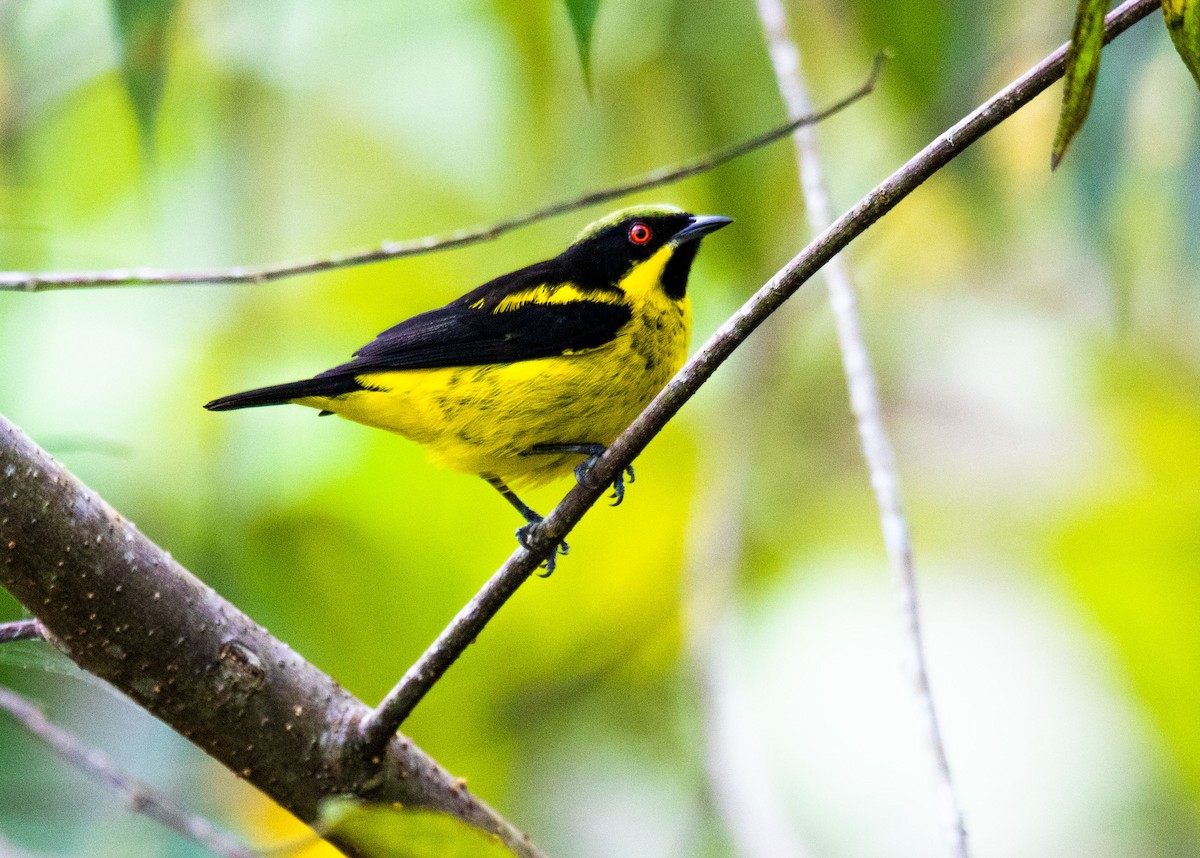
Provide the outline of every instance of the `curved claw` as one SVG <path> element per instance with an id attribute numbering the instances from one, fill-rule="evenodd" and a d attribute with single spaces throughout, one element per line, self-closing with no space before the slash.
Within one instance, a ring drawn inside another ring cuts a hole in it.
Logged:
<path id="1" fill-rule="evenodd" d="M 625 479 L 627 474 L 630 484 L 636 481 L 635 473 L 632 465 L 627 465 L 617 476 L 612 484 L 613 493 L 610 497 L 615 499 L 611 506 L 619 506 L 624 499 L 625 491 Z M 603 453 L 599 452 L 589 456 L 574 469 L 574 474 L 578 483 L 591 490 L 597 487 L 590 481 L 590 472 Z"/>
<path id="2" fill-rule="evenodd" d="M 536 574 L 540 577 L 547 578 L 554 572 L 558 555 L 566 556 L 570 550 L 569 546 L 565 540 L 559 542 L 542 564 L 545 568 L 545 572 Z M 529 522 L 516 530 L 515 535 L 520 546 L 529 552 L 533 550 L 529 540 L 531 529 L 542 522 L 540 517 L 538 520 Z"/>
<path id="3" fill-rule="evenodd" d="M 625 493 L 625 476 L 627 475 L 630 483 L 634 483 L 636 479 L 632 464 L 624 468 L 617 476 L 612 485 L 613 491 L 611 497 L 615 499 L 610 505 L 614 507 L 618 506 L 623 502 Z"/>

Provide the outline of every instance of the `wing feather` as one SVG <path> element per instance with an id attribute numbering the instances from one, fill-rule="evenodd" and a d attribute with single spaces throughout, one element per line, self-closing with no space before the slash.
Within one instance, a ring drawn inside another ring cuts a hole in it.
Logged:
<path id="1" fill-rule="evenodd" d="M 407 369 L 437 368 L 513 362 L 548 357 L 599 346 L 611 340 L 633 315 L 619 288 L 583 290 L 568 281 L 557 258 L 538 263 L 494 279 L 444 307 L 414 316 L 388 329 L 355 353 L 355 359 L 318 376 L 323 377 Z"/>
<path id="2" fill-rule="evenodd" d="M 306 380 L 234 394 L 207 404 L 209 409 L 222 410 L 282 403 L 305 397 L 331 397 L 363 389 L 357 378 L 365 374 L 412 369 L 426 369 L 520 362 L 594 348 L 611 341 L 633 316 L 621 290 L 609 287 L 580 288 L 561 275 L 561 266 L 555 258 L 497 278 L 443 307 L 413 317 L 395 325 L 355 352 L 354 359 Z"/>

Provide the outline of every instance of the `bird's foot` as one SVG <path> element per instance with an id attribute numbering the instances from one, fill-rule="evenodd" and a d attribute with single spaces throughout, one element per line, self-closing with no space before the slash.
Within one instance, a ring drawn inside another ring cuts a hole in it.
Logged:
<path id="1" fill-rule="evenodd" d="M 531 551 L 535 550 L 532 541 L 533 529 L 543 521 L 543 517 L 538 516 L 516 530 L 515 534 L 518 542 L 524 550 Z M 538 573 L 539 577 L 548 577 L 555 571 L 557 555 L 569 555 L 569 546 L 564 539 L 558 543 L 542 564 L 545 569 L 545 572 Z"/>
<path id="2" fill-rule="evenodd" d="M 589 479 L 591 470 L 608 448 L 604 445 L 597 443 L 568 443 L 566 444 L 540 444 L 529 449 L 523 455 L 575 453 L 584 454 L 588 457 L 573 470 L 578 483 L 590 489 L 598 488 Z M 612 506 L 620 506 L 625 494 L 625 480 L 627 475 L 630 483 L 635 482 L 635 474 L 632 465 L 627 465 L 616 477 L 612 484 Z"/>
<path id="3" fill-rule="evenodd" d="M 485 475 L 485 479 L 524 517 L 527 523 L 516 530 L 516 538 L 521 547 L 528 551 L 534 551 L 533 543 L 534 528 L 545 519 L 517 497 L 500 478 L 492 475 Z M 565 541 L 560 541 L 542 564 L 546 571 L 539 577 L 548 577 L 553 573 L 558 555 L 566 555 L 569 551 L 569 547 Z"/>
<path id="4" fill-rule="evenodd" d="M 609 496 L 614 499 L 611 506 L 619 506 L 623 501 L 625 494 L 625 477 L 631 483 L 636 481 L 635 473 L 632 465 L 628 465 L 618 473 L 612 484 L 613 493 Z M 590 480 L 590 472 L 606 449 L 602 447 L 599 451 L 591 453 L 585 461 L 576 466 L 574 472 L 577 482 L 588 488 L 596 488 Z"/>

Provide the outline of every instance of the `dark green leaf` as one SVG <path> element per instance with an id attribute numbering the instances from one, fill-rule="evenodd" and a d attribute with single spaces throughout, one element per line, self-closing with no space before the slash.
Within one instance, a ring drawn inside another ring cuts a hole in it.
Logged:
<path id="1" fill-rule="evenodd" d="M 398 805 L 365 803 L 349 798 L 332 798 L 322 803 L 318 828 L 324 835 L 335 835 L 342 841 L 353 845 L 357 853 L 372 858 L 513 858 L 513 854 L 494 836 L 483 832 L 451 816 L 431 810 L 404 808 Z"/>
<path id="2" fill-rule="evenodd" d="M 1170 36 L 1179 54 L 1200 87 L 1200 0 L 1163 0 L 1162 8 Z"/>
<path id="3" fill-rule="evenodd" d="M 160 103 L 166 75 L 168 30 L 177 0 L 111 0 L 112 15 L 119 44 L 122 76 L 134 110 L 143 147 L 148 150 L 152 141 L 158 109 Z"/>
<path id="4" fill-rule="evenodd" d="M 1110 0 L 1079 0 L 1072 36 L 1066 59 L 1065 78 L 1062 107 L 1052 152 L 1051 166 L 1054 170 L 1061 161 L 1071 141 L 1083 125 L 1089 112 L 1100 63 L 1103 40 L 1104 16 Z"/>
<path id="5" fill-rule="evenodd" d="M 591 84 L 590 71 L 590 63 L 591 43 L 594 24 L 599 10 L 601 0 L 564 0 L 567 11 L 575 38 L 585 82 L 590 91 Z"/>

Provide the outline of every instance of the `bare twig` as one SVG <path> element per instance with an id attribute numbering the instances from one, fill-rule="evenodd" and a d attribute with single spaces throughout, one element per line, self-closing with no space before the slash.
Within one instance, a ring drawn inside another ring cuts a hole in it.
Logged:
<path id="1" fill-rule="evenodd" d="M 969 849 L 963 811 L 954 784 L 931 688 L 922 634 L 917 581 L 908 523 L 902 507 L 894 452 L 883 418 L 876 377 L 862 331 L 848 265 L 841 254 L 831 258 L 822 271 L 827 283 L 852 409 L 880 515 L 885 544 L 902 609 L 909 679 L 921 714 L 944 812 L 947 840 L 953 858 L 969 858 Z M 811 110 L 799 48 L 789 35 L 786 13 L 781 0 L 756 0 L 780 92 L 790 115 L 802 115 Z M 834 220 L 834 211 L 824 179 L 815 128 L 798 128 L 793 136 L 810 231 L 817 233 Z"/>
<path id="2" fill-rule="evenodd" d="M 1060 78 L 1066 49 L 1065 44 L 925 147 L 830 226 L 778 272 L 717 331 L 594 465 L 590 485 L 605 487 L 627 466 L 742 342 L 788 298 L 834 256 L 946 164 Z M 361 726 L 364 746 L 368 751 L 380 746 L 400 726 L 411 711 L 546 556 L 560 542 L 605 489 L 576 484 L 529 537 L 530 551 L 519 547 L 443 631 Z M 1106 17 L 1105 39 L 1106 43 L 1160 7 L 1160 0 L 1128 0 Z"/>
<path id="3" fill-rule="evenodd" d="M 882 68 L 882 56 L 876 58 L 871 74 L 863 85 L 831 106 L 808 116 L 800 117 L 744 141 L 710 153 L 684 164 L 659 168 L 614 186 L 590 192 L 536 209 L 489 225 L 404 241 L 384 241 L 378 247 L 354 252 L 339 253 L 292 263 L 221 268 L 183 272 L 149 268 L 42 273 L 28 272 L 0 272 L 0 291 L 38 292 L 59 289 L 151 285 L 232 284 L 253 284 L 429 253 L 488 241 L 540 221 L 635 193 L 666 185 L 706 172 L 788 136 L 797 128 L 822 121 L 850 106 L 873 91 Z"/>
<path id="4" fill-rule="evenodd" d="M 231 835 L 220 830 L 208 819 L 183 811 L 150 787 L 121 772 L 108 756 L 97 750 L 86 747 L 77 737 L 49 721 L 36 705 L 8 689 L 0 686 L 0 708 L 9 714 L 68 763 L 96 781 L 118 793 L 133 812 L 146 815 L 173 831 L 226 858 L 255 858 L 258 852 L 241 843 Z"/>
<path id="5" fill-rule="evenodd" d="M 40 623 L 35 619 L 27 619 L 0 624 L 0 644 L 13 642 L 45 639 L 45 636 Z"/>
<path id="6" fill-rule="evenodd" d="M 370 709 L 187 571 L 5 419 L 0 416 L 0 584 L 43 623 L 50 642 L 84 670 L 107 682 L 307 823 L 318 820 L 323 800 L 341 794 L 441 811 L 499 837 L 519 858 L 541 858 L 542 853 L 528 838 L 404 736 L 396 736 L 381 749 L 377 759 L 364 759 L 349 738 Z"/>

